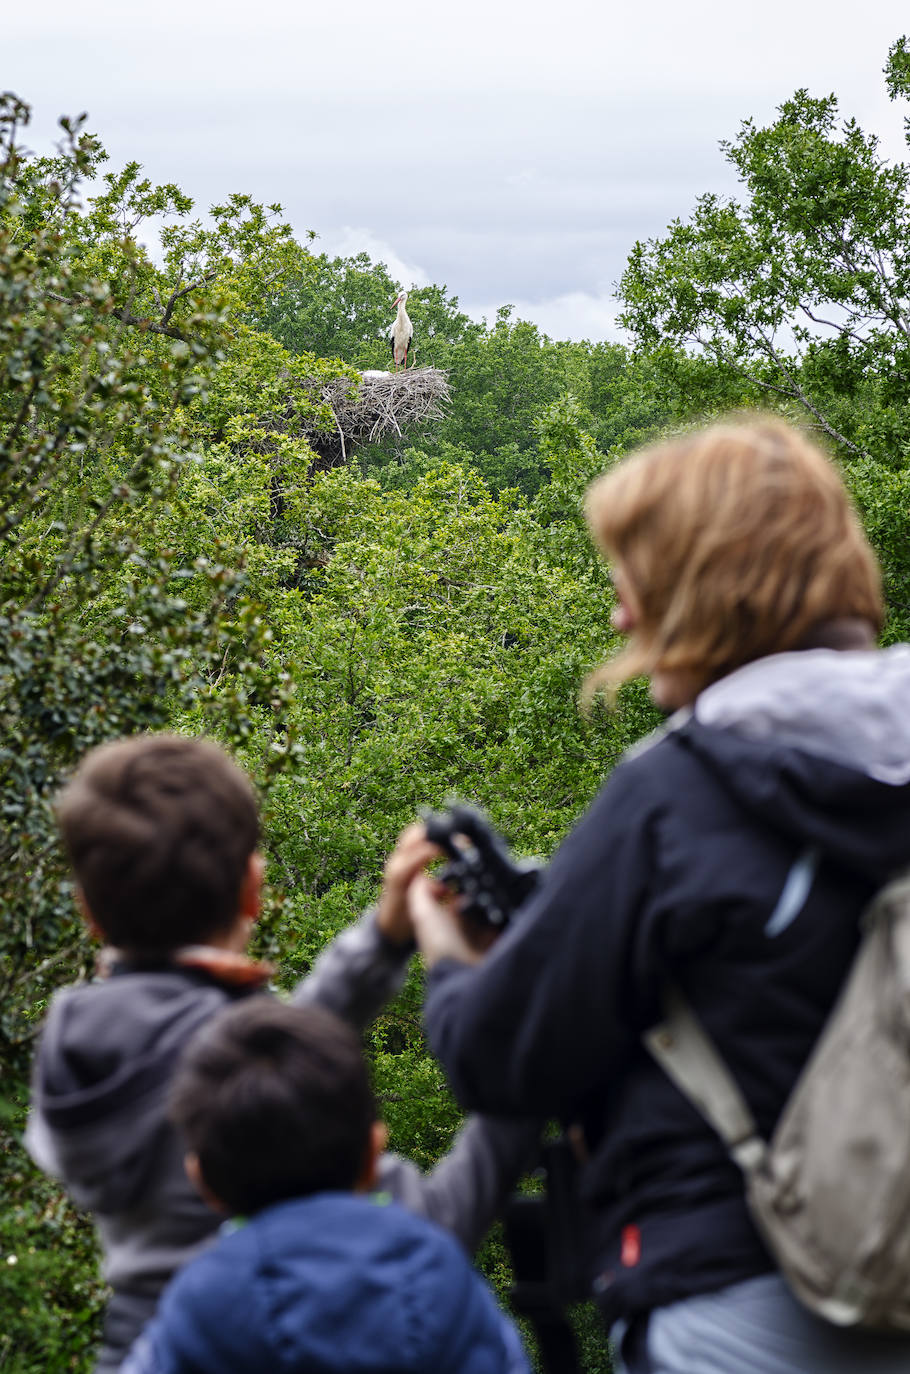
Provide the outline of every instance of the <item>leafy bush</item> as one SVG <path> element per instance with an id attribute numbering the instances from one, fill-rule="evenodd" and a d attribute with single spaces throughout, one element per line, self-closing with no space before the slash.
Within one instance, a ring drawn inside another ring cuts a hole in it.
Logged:
<path id="1" fill-rule="evenodd" d="M 91 955 L 58 851 L 50 804 L 61 779 L 88 748 L 111 736 L 172 725 L 181 708 L 191 707 L 225 737 L 238 743 L 249 737 L 257 702 L 281 695 L 281 684 L 266 666 L 269 631 L 245 591 L 242 559 L 230 545 L 188 565 L 158 534 L 159 519 L 179 507 L 181 473 L 192 457 L 184 417 L 223 356 L 220 343 L 229 315 L 230 297 L 205 301 L 190 288 L 173 288 L 155 321 L 141 311 L 160 284 L 129 234 L 102 232 L 110 196 L 91 224 L 79 214 L 78 184 L 95 173 L 102 154 L 95 140 L 67 121 L 59 157 L 31 160 L 17 143 L 28 109 L 9 95 L 0 101 L 0 809 L 0 1057 L 3 1069 L 0 1249 L 3 1264 L 0 1368 L 22 1370 L 77 1368 L 93 1337 L 101 1286 L 95 1276 L 93 1236 L 53 1185 L 38 1178 L 18 1146 L 28 1052 L 52 988 L 90 969 Z M 167 188 L 156 198 L 159 209 L 176 203 Z"/>

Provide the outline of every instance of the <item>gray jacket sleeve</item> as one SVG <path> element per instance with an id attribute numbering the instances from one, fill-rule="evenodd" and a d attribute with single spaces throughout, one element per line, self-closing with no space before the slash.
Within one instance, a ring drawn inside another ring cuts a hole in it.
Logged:
<path id="1" fill-rule="evenodd" d="M 62 1168 L 55 1142 L 39 1104 L 33 1100 L 29 1110 L 24 1138 L 25 1148 L 36 1165 L 50 1176 L 59 1178 L 62 1172 Z"/>
<path id="2" fill-rule="evenodd" d="M 455 1235 L 470 1253 L 477 1248 L 521 1175 L 534 1165 L 544 1122 L 537 1120 L 520 1120 L 474 1115 L 464 1123 L 452 1147 L 431 1172 L 424 1175 L 413 1163 L 389 1153 L 380 1158 L 378 1185 L 407 1209 L 431 1219 Z"/>
<path id="3" fill-rule="evenodd" d="M 401 947 L 386 940 L 378 929 L 375 909 L 371 908 L 352 926 L 341 932 L 318 956 L 311 971 L 294 990 L 291 1000 L 298 1005 L 320 1005 L 360 1030 L 366 1027 L 403 986 L 411 956 L 415 947 L 411 942 Z"/>
<path id="4" fill-rule="evenodd" d="M 458 1237 L 469 1252 L 477 1248 L 521 1174 L 534 1164 L 543 1122 L 489 1117 L 469 1117 L 449 1152 L 428 1175 L 414 1164 L 390 1153 L 380 1159 L 378 1185 L 411 1211 L 430 1218 Z M 323 1006 L 359 1029 L 364 1028 L 402 987 L 414 945 L 396 946 L 385 940 L 377 927 L 375 909 L 370 909 L 352 926 L 340 933 L 320 954 L 309 974 L 297 987 L 291 997 L 294 1004 Z"/>

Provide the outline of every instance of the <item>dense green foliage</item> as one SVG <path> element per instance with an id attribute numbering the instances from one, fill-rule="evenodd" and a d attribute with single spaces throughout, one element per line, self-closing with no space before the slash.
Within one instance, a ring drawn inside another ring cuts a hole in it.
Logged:
<path id="1" fill-rule="evenodd" d="M 680 369 L 692 367 L 680 350 L 690 348 L 702 364 L 706 407 L 736 399 L 782 408 L 810 425 L 845 459 L 848 481 L 883 551 L 891 613 L 889 635 L 905 634 L 910 603 L 910 552 L 906 537 L 910 443 L 910 163 L 891 164 L 879 154 L 876 137 L 866 134 L 853 119 L 841 121 L 835 95 L 815 99 L 802 89 L 780 107 L 778 119 L 765 129 L 745 120 L 735 140 L 720 145 L 742 181 L 742 199 L 725 201 L 711 194 L 700 198 L 690 221 L 675 220 L 664 239 L 635 245 L 619 289 L 625 309 L 621 318 L 653 365 L 678 386 Z M 892 99 L 910 95 L 906 39 L 892 47 L 885 73 Z"/>
<path id="2" fill-rule="evenodd" d="M 102 177 L 104 150 L 79 127 L 67 126 L 56 158 L 32 158 L 18 147 L 26 109 L 10 99 L 0 109 L 0 854 L 0 1054 L 3 1062 L 0 1371 L 86 1369 L 101 1299 L 89 1230 L 53 1184 L 38 1178 L 20 1148 L 28 1055 L 51 990 L 91 969 L 92 949 L 76 917 L 50 810 L 56 786 L 90 745 L 149 727 L 212 732 L 229 744 L 262 787 L 271 893 L 258 940 L 289 987 L 329 939 L 375 896 L 384 854 L 419 806 L 456 794 L 482 804 L 522 854 L 550 854 L 623 749 L 657 720 L 642 685 L 626 689 L 615 712 L 581 716 L 576 701 L 583 674 L 612 648 L 610 585 L 584 531 L 580 503 L 590 477 L 641 441 L 709 414 L 756 402 L 805 416 L 833 442 L 886 568 L 891 637 L 910 633 L 907 212 L 908 167 L 888 167 L 855 124 L 838 127 L 836 103 L 798 93 L 768 130 L 746 125 L 726 150 L 743 177 L 742 201 L 704 200 L 661 241 L 637 246 L 621 285 L 635 352 L 619 344 L 555 343 L 504 307 L 489 326 L 471 321 L 444 287 L 410 292 L 419 363 L 448 370 L 453 400 L 444 422 L 349 455 L 347 466 L 318 472 L 305 439 L 286 422 L 289 377 L 329 377 L 388 364 L 386 333 L 398 284 L 365 257 L 331 260 L 294 241 L 278 210 L 237 195 L 201 223 L 177 186 L 153 187 L 134 164 Z M 428 1165 L 443 1151 L 459 1116 L 421 1036 L 418 970 L 371 1033 L 370 1055 L 393 1146 Z M 886 75 L 893 98 L 910 94 L 906 43 L 893 47 Z M 600 1336 L 586 1331 L 590 1370 L 609 1368 Z M 484 1256 L 489 1273 L 501 1278 L 505 1260 L 494 1240 Z M 82 204 L 78 187 L 91 177 L 98 190 Z"/>

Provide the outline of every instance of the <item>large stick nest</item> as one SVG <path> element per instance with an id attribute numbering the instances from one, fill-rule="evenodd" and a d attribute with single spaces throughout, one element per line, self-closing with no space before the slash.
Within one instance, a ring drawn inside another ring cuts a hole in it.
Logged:
<path id="1" fill-rule="evenodd" d="M 443 417 L 450 397 L 447 372 L 434 368 L 414 368 L 397 372 L 366 371 L 360 380 L 342 377 L 323 382 L 310 378 L 292 379 L 287 409 L 283 417 L 289 428 L 294 428 L 295 413 L 299 429 L 319 456 L 318 468 L 331 467 L 345 462 L 352 447 L 364 443 L 375 443 L 392 432 L 402 438 L 405 431 Z M 302 392 L 309 404 L 320 403 L 329 409 L 329 422 L 325 427 L 315 424 L 311 415 L 297 413 L 293 398 L 297 392 Z"/>

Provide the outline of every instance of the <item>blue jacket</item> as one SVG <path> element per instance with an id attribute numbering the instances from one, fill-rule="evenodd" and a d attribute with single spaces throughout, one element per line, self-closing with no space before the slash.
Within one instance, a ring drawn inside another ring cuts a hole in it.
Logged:
<path id="1" fill-rule="evenodd" d="M 463 1104 L 475 1109 L 548 1114 L 584 1123 L 590 1150 L 582 1185 L 596 1223 L 591 1272 L 606 1317 L 628 1316 L 756 1275 L 773 1267 L 747 1212 L 741 1175 L 710 1127 L 647 1055 L 639 1037 L 661 1017 L 661 992 L 669 975 L 679 984 L 733 1071 L 763 1132 L 770 1134 L 843 983 L 858 943 L 860 914 L 876 889 L 910 861 L 910 647 L 879 652 L 808 651 L 776 655 L 749 665 L 705 690 L 690 714 L 623 761 L 556 856 L 541 886 L 480 966 L 442 961 L 432 973 L 426 1015 L 429 1038 Z"/>
<path id="2" fill-rule="evenodd" d="M 121 1374 L 294 1374 L 500 1374 L 530 1374 L 518 1337 L 457 1242 L 434 1224 L 381 1199 L 343 1193 L 324 1193 L 268 1207 L 238 1229 L 224 1232 L 210 1249 L 186 1266 L 165 1290 L 157 1315 L 123 1364 Z"/>

